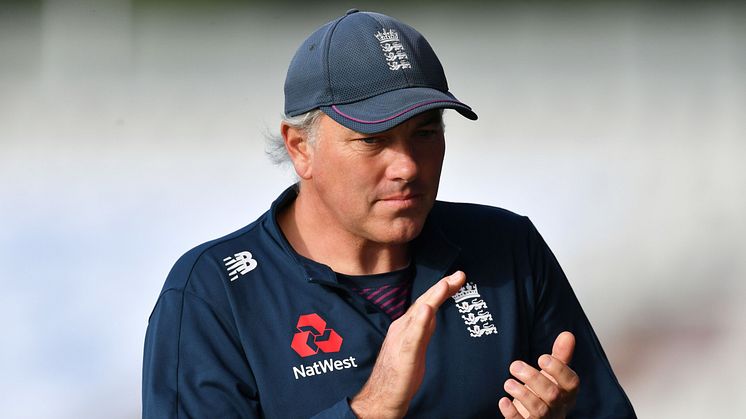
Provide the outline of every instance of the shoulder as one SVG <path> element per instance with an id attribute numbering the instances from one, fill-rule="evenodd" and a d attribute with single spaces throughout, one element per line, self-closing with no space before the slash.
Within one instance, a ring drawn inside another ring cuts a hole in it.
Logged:
<path id="1" fill-rule="evenodd" d="M 532 228 L 531 222 L 527 217 L 502 208 L 485 205 L 469 203 L 457 203 L 441 201 L 437 201 L 432 210 L 430 220 L 435 225 L 449 237 L 467 236 L 471 237 L 487 235 L 525 235 L 528 229 Z"/>
<path id="2" fill-rule="evenodd" d="M 497 254 L 533 254 L 542 242 L 541 237 L 529 218 L 506 209 L 485 205 L 469 203 L 457 203 L 437 201 L 428 219 L 427 228 L 431 231 L 436 231 L 454 245 L 473 254 L 492 257 Z"/>
<path id="3" fill-rule="evenodd" d="M 262 241 L 261 225 L 268 215 L 264 214 L 252 223 L 227 235 L 206 242 L 194 247 L 182 255 L 173 266 L 169 273 L 163 288 L 162 293 L 173 290 L 192 292 L 199 294 L 209 293 L 209 288 L 223 288 L 226 283 L 230 281 L 230 271 L 225 267 L 231 265 L 231 261 L 246 259 L 248 264 L 252 256 L 247 250 L 247 243 L 257 243 Z"/>

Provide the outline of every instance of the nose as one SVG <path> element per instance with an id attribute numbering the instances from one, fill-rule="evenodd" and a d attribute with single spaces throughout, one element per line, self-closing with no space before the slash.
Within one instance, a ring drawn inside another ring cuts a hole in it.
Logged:
<path id="1" fill-rule="evenodd" d="M 415 154 L 413 149 L 405 142 L 400 142 L 399 146 L 394 148 L 390 149 L 391 155 L 391 159 L 387 171 L 389 179 L 397 181 L 401 181 L 407 183 L 414 181 L 417 177 L 419 173 L 419 166 L 417 157 Z"/>

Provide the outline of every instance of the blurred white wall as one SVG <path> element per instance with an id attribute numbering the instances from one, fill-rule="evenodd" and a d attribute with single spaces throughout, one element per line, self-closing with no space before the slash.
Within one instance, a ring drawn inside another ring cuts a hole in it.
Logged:
<path id="1" fill-rule="evenodd" d="M 443 61 L 452 91 L 479 112 L 478 122 L 447 115 L 448 146 L 440 199 L 494 204 L 530 216 L 561 261 L 640 417 L 659 418 L 717 417 L 746 408 L 738 383 L 746 370 L 740 359 L 746 350 L 746 261 L 746 123 L 746 9 L 719 5 L 622 6 L 581 2 L 576 5 L 510 5 L 449 8 L 445 4 L 416 9 L 389 3 L 373 9 L 402 18 L 425 34 Z M 282 85 L 287 65 L 299 42 L 315 28 L 344 12 L 346 6 L 288 8 L 193 1 L 191 9 L 174 3 L 72 1 L 14 2 L 0 8 L 0 295 L 3 337 L 0 349 L 0 416 L 10 418 L 138 417 L 142 344 L 148 316 L 171 264 L 188 248 L 241 227 L 262 213 L 292 178 L 288 172 L 272 167 L 264 156 L 262 132 L 275 129 L 282 110 Z"/>

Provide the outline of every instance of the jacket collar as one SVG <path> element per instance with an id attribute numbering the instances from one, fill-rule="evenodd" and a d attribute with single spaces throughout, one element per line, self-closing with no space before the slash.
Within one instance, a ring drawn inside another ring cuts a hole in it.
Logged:
<path id="1" fill-rule="evenodd" d="M 419 236 L 410 243 L 416 272 L 412 292 L 413 299 L 420 295 L 432 285 L 444 276 L 452 266 L 461 249 L 449 241 L 439 227 L 431 211 Z M 334 272 L 328 266 L 300 256 L 289 243 L 282 232 L 277 221 L 277 214 L 297 198 L 299 184 L 294 184 L 286 189 L 272 204 L 265 220 L 264 226 L 267 232 L 283 250 L 294 265 L 298 266 L 304 279 L 309 282 L 341 287 Z"/>

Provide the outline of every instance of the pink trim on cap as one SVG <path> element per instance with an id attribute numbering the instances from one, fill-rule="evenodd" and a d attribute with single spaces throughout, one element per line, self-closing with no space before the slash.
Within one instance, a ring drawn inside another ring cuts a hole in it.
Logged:
<path id="1" fill-rule="evenodd" d="M 368 124 L 375 124 L 389 121 L 398 117 L 415 109 L 429 104 L 445 102 L 450 103 L 455 103 L 460 105 L 467 106 L 457 101 L 447 100 L 433 100 L 414 105 L 409 108 L 390 117 L 384 119 L 372 121 L 368 121 L 359 119 L 346 114 L 340 110 L 335 104 L 330 107 L 336 112 L 342 116 L 346 118 L 359 123 Z"/>

